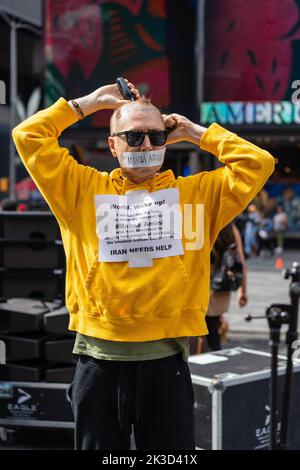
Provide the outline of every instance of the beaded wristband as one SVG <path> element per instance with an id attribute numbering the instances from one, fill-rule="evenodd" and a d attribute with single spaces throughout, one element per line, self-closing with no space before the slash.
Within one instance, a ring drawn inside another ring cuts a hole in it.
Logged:
<path id="1" fill-rule="evenodd" d="M 82 121 L 85 117 L 82 110 L 78 104 L 75 100 L 71 100 L 71 102 L 75 108 L 78 113 L 79 114 L 80 114 Z"/>

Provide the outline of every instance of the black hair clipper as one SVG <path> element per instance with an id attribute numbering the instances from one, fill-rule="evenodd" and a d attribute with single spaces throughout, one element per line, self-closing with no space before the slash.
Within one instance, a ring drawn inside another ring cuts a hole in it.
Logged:
<path id="1" fill-rule="evenodd" d="M 118 77 L 120 78 L 117 78 L 116 82 L 120 91 L 120 92 L 124 99 L 132 101 L 135 101 L 135 95 L 132 94 L 129 87 L 128 86 L 126 81 L 122 77 Z"/>

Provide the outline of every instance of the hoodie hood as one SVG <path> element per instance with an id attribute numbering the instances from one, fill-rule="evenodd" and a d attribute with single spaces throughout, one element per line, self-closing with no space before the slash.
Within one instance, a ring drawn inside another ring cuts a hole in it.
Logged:
<path id="1" fill-rule="evenodd" d="M 113 184 L 118 194 L 123 195 L 129 190 L 136 189 L 145 189 L 151 192 L 163 189 L 172 187 L 175 185 L 176 181 L 174 174 L 171 170 L 167 170 L 157 174 L 151 178 L 143 182 L 137 184 L 131 181 L 126 177 L 122 173 L 122 168 L 118 168 L 113 170 L 110 174 Z"/>

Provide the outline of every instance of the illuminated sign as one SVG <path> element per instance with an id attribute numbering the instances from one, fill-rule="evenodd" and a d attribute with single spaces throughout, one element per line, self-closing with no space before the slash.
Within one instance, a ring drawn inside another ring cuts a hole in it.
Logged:
<path id="1" fill-rule="evenodd" d="M 245 124 L 270 124 L 283 125 L 300 124 L 300 103 L 294 104 L 290 101 L 270 102 L 250 102 L 203 102 L 201 106 L 201 124 L 209 124 L 215 122 L 222 124 L 234 124 L 238 125 Z"/>

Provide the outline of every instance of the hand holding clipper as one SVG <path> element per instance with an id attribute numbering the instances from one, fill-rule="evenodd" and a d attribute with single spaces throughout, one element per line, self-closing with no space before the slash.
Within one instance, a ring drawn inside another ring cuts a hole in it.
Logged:
<path id="1" fill-rule="evenodd" d="M 120 77 L 116 79 L 116 82 L 117 84 L 120 92 L 124 99 L 131 101 L 135 101 L 137 97 L 133 94 L 124 78 Z"/>

